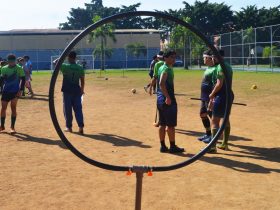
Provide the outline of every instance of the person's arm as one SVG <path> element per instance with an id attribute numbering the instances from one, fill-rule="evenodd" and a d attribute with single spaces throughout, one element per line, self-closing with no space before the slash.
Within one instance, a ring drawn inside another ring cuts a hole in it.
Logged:
<path id="1" fill-rule="evenodd" d="M 219 78 L 218 77 L 217 82 L 212 91 L 210 95 L 209 96 L 210 100 L 213 100 L 218 92 L 219 92 L 223 85 L 224 81 L 224 80 L 223 78 Z"/>
<path id="2" fill-rule="evenodd" d="M 81 82 L 81 93 L 82 95 L 86 93 L 84 92 L 85 82 L 85 77 L 84 76 L 80 78 Z"/>
<path id="3" fill-rule="evenodd" d="M 166 72 L 162 73 L 159 84 L 160 88 L 162 92 L 166 98 L 165 102 L 167 105 L 171 105 L 171 99 L 166 88 L 166 81 L 168 76 Z"/>
<path id="4" fill-rule="evenodd" d="M 154 86 L 155 86 L 157 79 L 158 78 L 153 77 L 150 84 L 149 90 L 149 94 L 152 95 L 152 91 Z"/>
<path id="5" fill-rule="evenodd" d="M 25 81 L 25 74 L 23 68 L 19 67 L 21 69 L 17 70 L 19 71 L 18 75 L 19 73 L 20 80 L 20 84 L 19 85 L 20 89 L 18 93 L 17 92 L 17 96 L 20 97 L 22 94 L 23 89 L 24 91 Z"/>

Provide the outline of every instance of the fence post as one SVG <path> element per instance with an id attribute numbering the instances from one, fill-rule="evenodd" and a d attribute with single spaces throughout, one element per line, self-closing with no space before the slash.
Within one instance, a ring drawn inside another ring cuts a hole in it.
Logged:
<path id="1" fill-rule="evenodd" d="M 270 58 L 272 59 L 270 59 L 272 72 L 273 72 L 273 49 L 272 51 L 273 43 L 273 39 L 272 26 L 270 26 L 270 30 L 271 40 L 270 52 L 271 50 L 270 54 Z"/>

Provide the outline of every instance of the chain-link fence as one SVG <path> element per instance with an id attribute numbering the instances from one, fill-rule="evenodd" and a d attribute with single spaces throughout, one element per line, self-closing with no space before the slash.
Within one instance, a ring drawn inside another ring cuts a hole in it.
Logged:
<path id="1" fill-rule="evenodd" d="M 225 59 L 236 69 L 256 71 L 280 71 L 280 24 L 270 26 L 254 28 L 249 28 L 244 30 L 215 35 L 219 37 L 219 41 L 218 45 L 225 51 Z M 213 35 L 212 40 L 215 39 Z"/>

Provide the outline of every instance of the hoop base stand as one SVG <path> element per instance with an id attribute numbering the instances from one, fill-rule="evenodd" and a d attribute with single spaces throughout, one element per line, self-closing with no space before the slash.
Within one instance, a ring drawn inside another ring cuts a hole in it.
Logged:
<path id="1" fill-rule="evenodd" d="M 143 172 L 136 172 L 136 190 L 135 205 L 135 210 L 141 210 L 142 195 L 142 191 L 143 177 Z"/>
<path id="2" fill-rule="evenodd" d="M 147 173 L 148 176 L 152 176 L 152 169 L 150 167 L 140 166 L 133 166 L 133 167 L 128 170 L 130 171 L 127 171 L 127 175 L 129 176 L 133 173 L 136 173 L 136 187 L 135 204 L 135 210 L 141 210 L 142 196 L 142 192 L 143 178 L 143 174 L 146 173 Z"/>

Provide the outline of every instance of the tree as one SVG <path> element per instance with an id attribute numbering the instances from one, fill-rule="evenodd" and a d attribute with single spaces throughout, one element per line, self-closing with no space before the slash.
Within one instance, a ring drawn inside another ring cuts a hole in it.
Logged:
<path id="1" fill-rule="evenodd" d="M 270 61 L 270 68 L 272 68 L 274 62 L 273 61 L 273 57 L 278 55 L 277 51 L 275 50 L 277 49 L 276 46 L 272 46 L 272 48 L 269 46 L 267 46 L 263 48 L 263 58 L 271 58 L 269 59 Z"/>
<path id="2" fill-rule="evenodd" d="M 184 1 L 183 3 L 185 7 L 183 9 L 182 13 L 183 17 L 190 17 L 191 21 L 190 23 L 195 26 L 203 33 L 208 36 L 216 34 L 225 32 L 224 24 L 226 23 L 233 22 L 234 24 L 234 19 L 233 12 L 230 6 L 226 5 L 223 3 L 217 4 L 219 3 L 211 3 L 210 4 L 208 0 L 201 2 L 196 0 L 193 6 Z"/>
<path id="3" fill-rule="evenodd" d="M 142 43 L 130 43 L 132 44 L 128 44 L 127 43 L 126 48 L 127 53 L 138 58 L 141 56 L 142 53 L 144 57 L 145 56 L 147 55 L 147 50 L 146 46 Z"/>
<path id="4" fill-rule="evenodd" d="M 93 55 L 98 56 L 100 56 L 101 60 L 101 70 L 104 70 L 105 68 L 105 57 L 106 53 L 108 57 L 110 51 L 107 47 L 106 49 L 107 43 L 107 38 L 109 38 L 114 42 L 116 42 L 115 33 L 114 35 L 115 26 L 112 24 L 106 24 L 102 26 L 93 31 L 89 34 L 88 42 L 91 43 L 99 38 L 100 40 L 100 45 L 97 45 L 94 51 L 93 50 Z M 102 18 L 99 16 L 95 16 L 92 21 L 94 23 L 100 20 Z"/>

